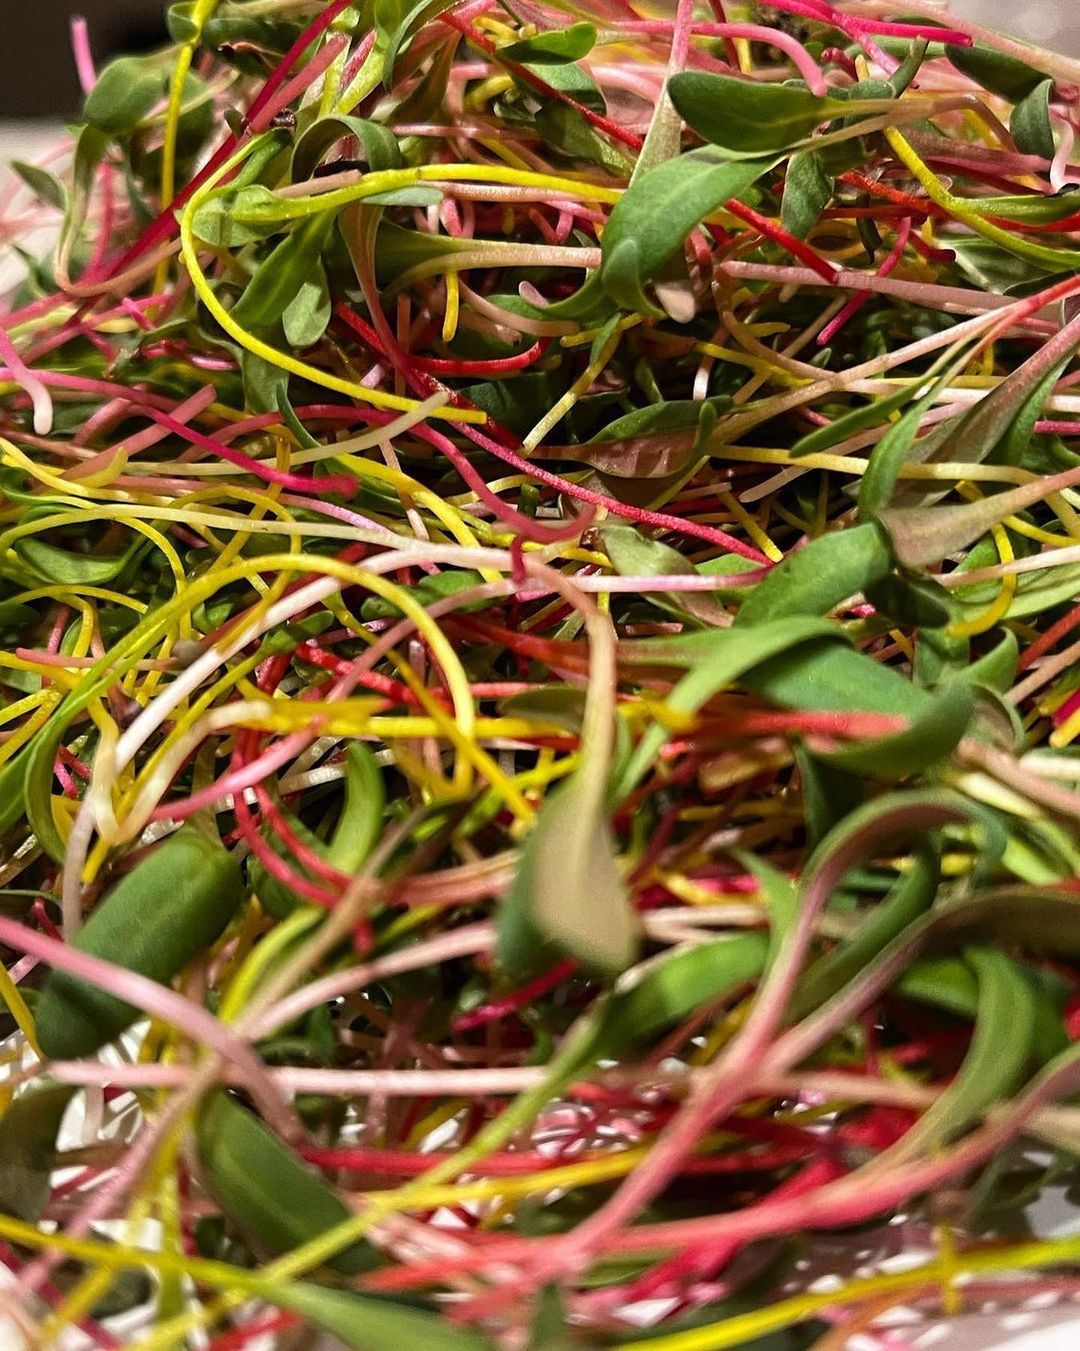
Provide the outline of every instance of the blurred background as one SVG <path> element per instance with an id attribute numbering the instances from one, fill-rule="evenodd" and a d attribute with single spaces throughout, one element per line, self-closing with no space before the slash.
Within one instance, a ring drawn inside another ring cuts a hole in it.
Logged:
<path id="1" fill-rule="evenodd" d="M 72 14 L 82 14 L 89 22 L 94 55 L 99 65 L 111 54 L 144 50 L 164 40 L 164 0 L 23 0 L 5 30 L 0 49 L 0 121 L 48 120 L 59 122 L 77 113 L 80 97 L 70 54 L 69 23 Z M 1060 51 L 1080 54 L 1080 0 L 954 0 L 955 10 Z"/>

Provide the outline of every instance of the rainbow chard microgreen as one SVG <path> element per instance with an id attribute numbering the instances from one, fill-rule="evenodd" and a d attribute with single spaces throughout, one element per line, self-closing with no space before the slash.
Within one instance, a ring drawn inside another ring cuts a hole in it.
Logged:
<path id="1" fill-rule="evenodd" d="M 507 0 L 179 0 L 158 48 L 98 62 L 104 35 L 76 20 L 71 37 L 84 107 L 54 149 L 17 158 L 0 194 L 0 231 L 15 271 L 0 297 L 0 995 L 0 1252 L 28 1343 L 282 1351 L 327 1338 L 360 1351 L 729 1347 L 815 1344 L 952 1312 L 1072 1296 L 1076 1241 L 1037 1233 L 1040 1193 L 1075 1186 L 1080 1076 L 1080 790 L 1080 179 L 1072 147 L 1080 63 L 958 18 L 869 4 Z M 852 1239 L 875 1225 L 896 1236 L 901 1263 L 884 1268 Z M 808 1235 L 830 1248 L 828 1291 L 803 1268 Z"/>

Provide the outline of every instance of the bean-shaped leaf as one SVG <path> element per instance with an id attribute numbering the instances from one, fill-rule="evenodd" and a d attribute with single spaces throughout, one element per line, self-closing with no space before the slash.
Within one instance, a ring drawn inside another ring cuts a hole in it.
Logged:
<path id="1" fill-rule="evenodd" d="M 739 610 L 736 623 L 740 628 L 793 615 L 822 615 L 853 595 L 864 593 L 866 589 L 889 574 L 892 566 L 891 552 L 886 539 L 872 524 L 829 533 L 790 553 L 747 595 Z"/>
<path id="2" fill-rule="evenodd" d="M 577 22 L 566 28 L 539 33 L 532 37 L 511 43 L 499 49 L 500 56 L 522 63 L 543 64 L 563 64 L 576 61 L 587 55 L 596 43 L 597 30 L 591 23 Z"/>
<path id="3" fill-rule="evenodd" d="M 11 1102 L 0 1121 L 0 1211 L 32 1223 L 40 1221 L 50 1194 L 51 1176 L 56 1167 L 57 1139 L 63 1117 L 76 1090 L 71 1085 L 44 1083 L 21 1094 Z"/>
<path id="4" fill-rule="evenodd" d="M 317 1170 L 305 1164 L 254 1115 L 223 1090 L 215 1090 L 198 1115 L 195 1134 L 201 1174 L 207 1188 L 244 1236 L 261 1250 L 274 1254 L 286 1253 L 346 1221 L 352 1212 Z M 357 1275 L 379 1264 L 371 1245 L 357 1240 L 329 1260 L 326 1265 L 343 1275 Z"/>
<path id="5" fill-rule="evenodd" d="M 455 1326 L 437 1315 L 401 1305 L 388 1300 L 325 1287 L 308 1282 L 295 1282 L 275 1287 L 267 1296 L 275 1304 L 296 1313 L 330 1333 L 345 1345 L 358 1351 L 402 1351 L 409 1347 L 422 1348 L 426 1351 L 493 1351 L 493 1344 L 479 1333 Z"/>
<path id="6" fill-rule="evenodd" d="M 851 114 L 851 103 L 833 97 L 814 95 L 808 89 L 787 85 L 758 82 L 726 75 L 687 71 L 675 76 L 667 83 L 671 99 L 681 116 L 702 138 L 728 150 L 753 156 L 786 149 L 806 137 L 824 121 Z"/>
<path id="7" fill-rule="evenodd" d="M 680 250 L 691 231 L 732 197 L 741 197 L 776 161 L 758 158 L 734 163 L 716 151 L 704 148 L 664 162 L 637 179 L 614 206 L 602 242 L 601 284 L 612 300 L 627 309 L 662 314 L 645 296 L 642 287 L 656 276 L 665 263 Z"/>
<path id="8" fill-rule="evenodd" d="M 1049 160 L 1053 158 L 1056 147 L 1050 111 L 1050 101 L 1054 88 L 1054 81 L 1046 78 L 1014 107 L 1009 126 L 1018 150 L 1026 154 L 1037 155 Z"/>
<path id="9" fill-rule="evenodd" d="M 240 870 L 234 855 L 195 826 L 185 826 L 149 853 L 100 901 L 72 944 L 78 951 L 122 963 L 128 970 L 166 984 L 217 939 L 230 920 L 245 893 Z M 55 970 L 47 977 L 35 1010 L 39 1043 L 47 1057 L 64 1058 L 89 1055 L 113 1039 L 140 1016 L 138 1010 L 114 995 L 63 971 Z"/>

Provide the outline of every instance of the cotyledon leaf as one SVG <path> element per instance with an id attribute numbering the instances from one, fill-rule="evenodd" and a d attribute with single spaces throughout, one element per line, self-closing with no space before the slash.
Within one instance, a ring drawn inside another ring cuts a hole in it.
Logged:
<path id="1" fill-rule="evenodd" d="M 349 1208 L 317 1170 L 301 1162 L 259 1119 L 223 1090 L 215 1090 L 198 1114 L 195 1133 L 201 1174 L 206 1186 L 241 1232 L 261 1249 L 276 1255 L 291 1251 L 350 1218 Z M 326 1265 L 344 1275 L 356 1275 L 378 1266 L 378 1257 L 372 1247 L 361 1239 L 339 1252 Z"/>
<path id="2" fill-rule="evenodd" d="M 647 298 L 642 288 L 656 276 L 665 263 L 680 250 L 691 231 L 730 198 L 741 196 L 775 163 L 775 159 L 751 159 L 734 163 L 712 148 L 703 148 L 662 163 L 637 179 L 613 208 L 603 236 L 600 283 L 610 298 L 626 309 L 659 315 L 664 313 Z"/>
<path id="3" fill-rule="evenodd" d="M 735 624 L 740 628 L 793 615 L 823 615 L 840 603 L 888 575 L 892 567 L 892 557 L 886 538 L 871 523 L 827 534 L 790 553 L 751 590 L 740 605 Z"/>
<path id="4" fill-rule="evenodd" d="M 71 943 L 80 952 L 122 963 L 129 970 L 166 984 L 220 936 L 244 896 L 240 866 L 231 851 L 193 825 L 186 825 L 147 854 L 102 899 Z M 34 1012 L 39 1042 L 45 1054 L 56 1059 L 90 1055 L 136 1021 L 140 1011 L 113 994 L 57 968 L 47 978 Z"/>
<path id="5" fill-rule="evenodd" d="M 901 1141 L 876 1159 L 875 1166 L 884 1168 L 954 1138 L 998 1100 L 1008 1097 L 1018 1086 L 1032 1062 L 1036 1027 L 1036 998 L 1033 988 L 1018 964 L 1005 954 L 988 947 L 972 945 L 963 950 L 963 958 L 974 971 L 979 988 L 973 1039 L 958 1074 Z"/>
<path id="6" fill-rule="evenodd" d="M 57 1137 L 64 1116 L 76 1089 L 66 1084 L 44 1082 L 17 1096 L 8 1106 L 0 1120 L 0 1211 L 35 1224 L 41 1219 L 49 1196 L 51 1176 L 56 1167 Z"/>
<path id="7" fill-rule="evenodd" d="M 843 636 L 836 627 L 821 619 L 801 615 L 758 623 L 743 630 L 733 629 L 698 636 L 706 642 L 694 642 L 685 638 L 644 642 L 634 646 L 639 660 L 690 666 L 690 670 L 674 688 L 666 701 L 670 710 L 681 713 L 693 713 L 725 686 L 745 676 L 747 672 L 771 658 L 811 640 L 843 641 Z M 645 733 L 620 778 L 616 791 L 617 800 L 630 791 L 648 770 L 667 737 L 664 727 L 655 726 Z"/>
<path id="8" fill-rule="evenodd" d="M 916 716 L 907 728 L 891 736 L 845 745 L 834 751 L 821 753 L 821 759 L 842 769 L 879 779 L 892 780 L 905 778 L 945 759 L 956 747 L 968 728 L 974 712 L 974 697 L 970 683 L 958 681 L 946 684 Z"/>

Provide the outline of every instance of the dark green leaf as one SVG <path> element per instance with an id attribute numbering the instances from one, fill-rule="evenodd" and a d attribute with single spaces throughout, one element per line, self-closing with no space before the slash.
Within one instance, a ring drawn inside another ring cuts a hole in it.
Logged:
<path id="1" fill-rule="evenodd" d="M 499 49 L 499 56 L 521 63 L 547 65 L 574 62 L 587 55 L 596 43 L 597 30 L 591 23 L 577 22 L 567 28 L 540 33 L 530 38 L 513 42 Z"/>
<path id="2" fill-rule="evenodd" d="M 1050 112 L 1050 101 L 1054 88 L 1054 81 L 1046 78 L 1014 107 L 1009 126 L 1018 150 L 1026 154 L 1036 155 L 1049 160 L 1053 158 L 1056 147 Z"/>
<path id="3" fill-rule="evenodd" d="M 851 104 L 836 98 L 814 95 L 804 88 L 688 70 L 675 76 L 667 83 L 671 99 L 684 120 L 704 139 L 731 151 L 753 156 L 789 149 L 823 122 L 853 112 Z"/>
<path id="4" fill-rule="evenodd" d="M 896 780 L 918 773 L 948 757 L 967 730 L 974 712 L 974 702 L 970 684 L 955 681 L 944 686 L 904 731 L 889 737 L 845 745 L 842 749 L 821 756 L 824 760 L 842 769 L 874 778 Z"/>
<path id="5" fill-rule="evenodd" d="M 327 328 L 331 317 L 332 307 L 326 271 L 321 258 L 312 263 L 298 290 L 281 315 L 283 330 L 288 343 L 295 349 L 302 349 L 317 343 Z"/>
<path id="6" fill-rule="evenodd" d="M 647 172 L 631 186 L 614 207 L 604 233 L 600 277 L 606 293 L 623 308 L 662 314 L 645 296 L 642 287 L 656 277 L 663 265 L 681 249 L 688 233 L 731 198 L 743 195 L 767 170 L 774 161 L 758 160 L 730 162 L 711 149 L 702 149 L 666 162 Z"/>
<path id="7" fill-rule="evenodd" d="M 890 1159 L 921 1152 L 955 1138 L 995 1103 L 1008 1096 L 1019 1086 L 1032 1059 L 1036 1026 L 1036 1001 L 1034 991 L 1021 967 L 1008 956 L 990 948 L 973 946 L 965 950 L 964 958 L 976 974 L 978 994 L 974 1035 L 960 1071 L 913 1128 L 884 1157 Z"/>
<path id="8" fill-rule="evenodd" d="M 261 1250 L 275 1255 L 288 1252 L 346 1221 L 352 1212 L 319 1172 L 305 1164 L 254 1115 L 224 1091 L 213 1091 L 196 1120 L 196 1139 L 201 1175 L 206 1187 L 241 1233 Z M 356 1275 L 372 1269 L 379 1262 L 371 1246 L 362 1240 L 355 1241 L 327 1261 L 327 1266 L 344 1275 Z"/>
<path id="9" fill-rule="evenodd" d="M 781 222 L 783 227 L 798 238 L 804 238 L 818 221 L 833 195 L 834 181 L 824 170 L 820 154 L 804 149 L 792 155 L 787 166 L 781 205 Z"/>
<path id="10" fill-rule="evenodd" d="M 1014 103 L 1018 103 L 1042 83 L 1046 76 L 1016 59 L 979 44 L 966 47 L 949 45 L 944 48 L 951 63 L 986 89 Z"/>
<path id="11" fill-rule="evenodd" d="M 1019 646 L 1016 635 L 1010 630 L 1005 630 L 996 645 L 980 657 L 971 662 L 959 673 L 960 677 L 974 684 L 985 686 L 1004 694 L 1010 688 L 1015 678 Z"/>
<path id="12" fill-rule="evenodd" d="M 683 1022 L 700 1009 L 727 997 L 749 982 L 755 981 L 765 968 L 769 941 L 763 933 L 749 932 L 666 952 L 634 968 L 619 982 L 603 1007 L 592 1051 L 593 1060 L 613 1057 L 630 1045 L 648 1043 L 657 1036 Z"/>
<path id="13" fill-rule="evenodd" d="M 811 965 L 799 982 L 790 1014 L 792 1021 L 800 1019 L 830 998 L 859 973 L 891 941 L 931 906 L 940 883 L 940 848 L 936 843 L 924 842 L 912 855 L 910 869 L 899 877 L 887 896 L 873 909 L 854 934 Z"/>
<path id="14" fill-rule="evenodd" d="M 827 534 L 790 553 L 749 592 L 740 606 L 736 621 L 740 628 L 795 615 L 823 615 L 851 596 L 864 593 L 867 587 L 889 575 L 892 565 L 891 553 L 882 534 L 873 525 L 864 525 Z"/>
<path id="15" fill-rule="evenodd" d="M 73 1086 L 45 1082 L 14 1098 L 0 1120 L 0 1211 L 35 1224 L 41 1219 L 50 1194 L 52 1173 L 56 1170 L 57 1138 L 63 1117 L 76 1090 Z"/>
<path id="16" fill-rule="evenodd" d="M 346 137 L 356 139 L 372 171 L 377 172 L 401 167 L 403 162 L 396 138 L 387 127 L 366 119 L 337 114 L 320 118 L 313 122 L 297 140 L 292 156 L 291 173 L 295 181 L 309 179 L 330 148 Z"/>
<path id="17" fill-rule="evenodd" d="M 118 963 L 150 980 L 167 983 L 216 940 L 228 923 L 245 894 L 237 859 L 217 839 L 188 824 L 151 851 L 100 901 L 72 943 L 77 950 Z M 56 969 L 47 978 L 36 1007 L 36 1028 L 41 1049 L 53 1059 L 89 1055 L 113 1039 L 140 1016 L 138 1010 L 100 987 Z"/>
<path id="18" fill-rule="evenodd" d="M 865 596 L 879 614 L 896 624 L 909 625 L 920 630 L 940 628 L 949 623 L 951 616 L 949 593 L 931 577 L 902 577 L 892 574 L 867 588 Z"/>
<path id="19" fill-rule="evenodd" d="M 784 706 L 809 710 L 832 711 L 856 710 L 916 717 L 926 705 L 928 695 L 899 672 L 846 645 L 820 639 L 807 643 L 794 652 L 780 654 L 748 673 L 743 681 L 748 687 Z"/>
<path id="20" fill-rule="evenodd" d="M 358 1351 L 402 1351 L 406 1348 L 422 1348 L 426 1351 L 493 1351 L 492 1343 L 477 1332 L 457 1327 L 437 1315 L 345 1290 L 332 1289 L 306 1282 L 278 1284 L 268 1296 L 275 1304 L 298 1314 L 327 1331 L 347 1346 Z"/>
<path id="21" fill-rule="evenodd" d="M 671 692 L 666 701 L 672 712 L 693 714 L 715 694 L 775 656 L 816 640 L 831 645 L 844 637 L 836 627 L 821 619 L 797 616 L 766 621 L 742 628 L 670 639 L 650 640 L 624 648 L 621 659 L 689 666 L 689 671 Z M 645 733 L 620 779 L 618 798 L 630 791 L 655 762 L 656 755 L 668 736 L 662 727 L 652 727 Z"/>
<path id="22" fill-rule="evenodd" d="M 235 321 L 246 328 L 262 329 L 278 321 L 306 284 L 311 282 L 314 269 L 321 266 L 321 253 L 327 244 L 334 221 L 330 214 L 320 214 L 300 222 L 271 252 L 259 265 L 252 279 L 230 313 Z"/>

